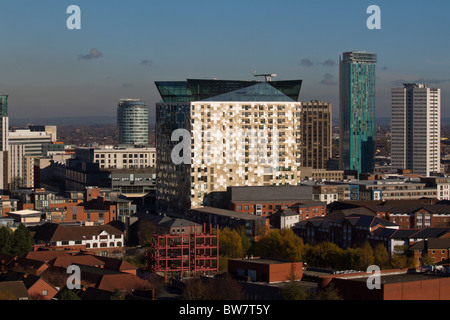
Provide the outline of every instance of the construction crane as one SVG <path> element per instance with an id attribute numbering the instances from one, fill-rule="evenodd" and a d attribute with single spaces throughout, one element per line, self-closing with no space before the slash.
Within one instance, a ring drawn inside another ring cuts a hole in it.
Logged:
<path id="1" fill-rule="evenodd" d="M 255 77 L 259 77 L 261 76 L 265 77 L 265 81 L 268 82 L 270 82 L 272 79 L 272 77 L 276 77 L 278 75 L 271 73 L 273 74 L 256 74 L 256 71 L 253 72 Z"/>

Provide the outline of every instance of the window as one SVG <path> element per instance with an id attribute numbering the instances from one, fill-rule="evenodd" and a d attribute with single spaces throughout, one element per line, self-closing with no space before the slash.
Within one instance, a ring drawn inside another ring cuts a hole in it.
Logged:
<path id="1" fill-rule="evenodd" d="M 43 296 L 47 296 L 48 295 L 48 291 L 47 290 L 43 290 L 42 293 Z"/>

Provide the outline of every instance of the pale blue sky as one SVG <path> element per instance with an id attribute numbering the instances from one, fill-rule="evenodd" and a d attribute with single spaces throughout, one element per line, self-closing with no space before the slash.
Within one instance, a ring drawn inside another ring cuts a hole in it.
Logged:
<path id="1" fill-rule="evenodd" d="M 0 93 L 9 94 L 9 116 L 14 117 L 47 117 L 115 115 L 117 100 L 121 98 L 142 98 L 149 104 L 151 112 L 159 98 L 153 81 L 164 80 L 183 80 L 187 78 L 207 78 L 253 80 L 253 71 L 278 74 L 276 80 L 303 79 L 300 101 L 315 99 L 333 102 L 335 117 L 338 111 L 338 66 L 339 52 L 361 50 L 378 53 L 377 76 L 377 117 L 390 116 L 390 88 L 401 85 L 402 81 L 421 81 L 436 85 L 442 89 L 442 117 L 450 117 L 450 28 L 449 23 L 450 5 L 448 1 L 384 1 L 345 0 L 341 1 L 257 0 L 208 0 L 166 0 L 162 1 L 144 0 L 5 0 L 0 3 Z M 370 30 L 366 27 L 367 7 L 373 4 L 381 7 L 381 30 Z M 67 7 L 73 4 L 81 7 L 81 30 L 67 30 Z"/>

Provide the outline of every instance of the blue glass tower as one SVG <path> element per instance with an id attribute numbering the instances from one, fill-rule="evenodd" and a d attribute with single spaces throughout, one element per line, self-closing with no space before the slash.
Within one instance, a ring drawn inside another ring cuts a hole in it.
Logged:
<path id="1" fill-rule="evenodd" d="M 346 52 L 340 59 L 340 151 L 339 158 L 341 170 L 356 171 L 358 174 L 363 173 L 374 173 L 375 137 L 375 65 L 377 61 L 377 55 L 373 53 L 359 52 Z"/>

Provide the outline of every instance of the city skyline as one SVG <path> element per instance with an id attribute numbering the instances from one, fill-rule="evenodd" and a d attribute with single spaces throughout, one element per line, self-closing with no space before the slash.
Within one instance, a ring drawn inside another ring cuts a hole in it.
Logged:
<path id="1" fill-rule="evenodd" d="M 56 4 L 47 0 L 37 2 L 27 0 L 2 3 L 0 14 L 0 32 L 2 39 L 0 93 L 9 95 L 9 114 L 10 118 L 31 117 L 55 117 L 115 115 L 117 100 L 124 98 L 141 98 L 149 107 L 151 118 L 154 114 L 155 104 L 161 100 L 154 82 L 182 79 L 223 79 L 256 80 L 252 73 L 277 73 L 275 80 L 303 79 L 299 100 L 305 102 L 313 99 L 332 103 L 334 118 L 339 114 L 339 55 L 347 51 L 364 51 L 376 53 L 378 57 L 376 87 L 376 117 L 390 117 L 390 88 L 402 87 L 403 82 L 418 82 L 442 88 L 442 117 L 450 117 L 450 110 L 445 106 L 450 95 L 449 58 L 450 46 L 442 41 L 449 32 L 445 22 L 450 4 L 437 2 L 425 6 L 417 1 L 401 1 L 393 3 L 386 1 L 346 1 L 346 5 L 328 0 L 308 4 L 298 1 L 220 2 L 197 1 L 186 3 L 181 1 L 151 2 L 136 0 L 131 4 L 123 1 L 61 1 Z M 381 8 L 381 30 L 369 30 L 365 24 L 370 15 L 365 12 L 372 3 Z M 70 15 L 65 10 L 73 4 L 81 8 L 81 30 L 69 30 L 65 24 Z"/>

